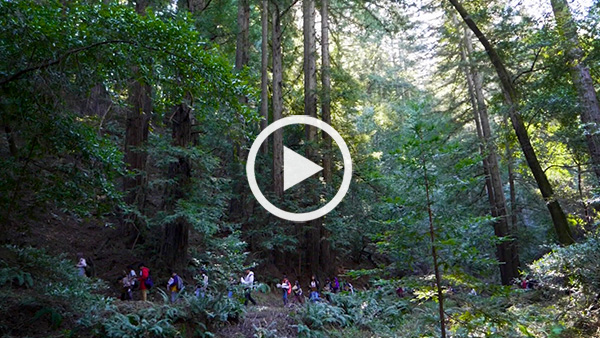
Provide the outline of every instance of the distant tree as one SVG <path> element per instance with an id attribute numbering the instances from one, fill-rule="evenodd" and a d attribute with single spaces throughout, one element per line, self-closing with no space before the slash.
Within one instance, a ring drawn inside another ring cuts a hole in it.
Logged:
<path id="1" fill-rule="evenodd" d="M 563 0 L 550 0 L 558 29 L 562 37 L 562 47 L 568 65 L 571 71 L 573 85 L 577 91 L 578 97 L 580 104 L 580 117 L 585 131 L 585 135 L 594 173 L 600 182 L 600 103 L 594 86 L 594 82 L 580 45 L 577 30 L 577 25 L 570 11 L 567 1 Z"/>

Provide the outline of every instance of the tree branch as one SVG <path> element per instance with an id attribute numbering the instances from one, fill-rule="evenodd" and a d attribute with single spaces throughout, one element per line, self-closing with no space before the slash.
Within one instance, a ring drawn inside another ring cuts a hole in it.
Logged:
<path id="1" fill-rule="evenodd" d="M 52 60 L 48 60 L 44 63 L 21 70 L 1 80 L 0 81 L 0 86 L 4 86 L 10 82 L 14 81 L 18 79 L 24 75 L 30 72 L 46 68 L 59 63 L 71 55 L 79 53 L 96 47 L 108 44 L 125 43 L 130 43 L 132 42 L 121 40 L 109 40 L 105 41 L 99 42 L 90 45 L 69 50 L 62 55 Z"/>
<path id="2" fill-rule="evenodd" d="M 520 76 L 530 73 L 531 73 L 538 70 L 546 69 L 548 67 L 537 68 L 539 69 L 534 69 L 536 63 L 543 48 L 544 47 L 540 47 L 540 48 L 536 53 L 533 61 L 531 67 L 527 70 L 520 72 L 517 76 L 516 75 L 512 81 L 514 85 Z"/>

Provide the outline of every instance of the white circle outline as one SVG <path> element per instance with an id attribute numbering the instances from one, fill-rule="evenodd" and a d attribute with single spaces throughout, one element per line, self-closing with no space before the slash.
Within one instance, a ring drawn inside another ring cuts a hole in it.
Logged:
<path id="1" fill-rule="evenodd" d="M 250 149 L 246 166 L 246 171 L 249 185 L 252 192 L 257 200 L 267 211 L 280 218 L 296 222 L 306 222 L 324 216 L 335 208 L 341 201 L 347 192 L 351 183 L 352 171 L 352 164 L 350 152 L 345 142 L 339 133 L 327 123 L 307 115 L 294 115 L 279 120 L 273 123 L 266 128 L 257 136 Z M 305 124 L 313 126 L 326 132 L 336 143 L 340 149 L 343 157 L 344 167 L 344 173 L 342 182 L 340 187 L 333 199 L 324 206 L 316 210 L 304 213 L 295 213 L 286 211 L 277 207 L 267 200 L 261 191 L 257 183 L 254 170 L 256 158 L 261 145 L 273 132 L 279 129 L 294 124 Z"/>

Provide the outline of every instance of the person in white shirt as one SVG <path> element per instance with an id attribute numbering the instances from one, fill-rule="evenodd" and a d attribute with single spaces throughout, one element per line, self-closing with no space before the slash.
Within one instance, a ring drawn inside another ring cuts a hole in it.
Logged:
<path id="1" fill-rule="evenodd" d="M 85 276 L 85 269 L 87 266 L 87 264 L 85 258 L 84 258 L 82 253 L 78 253 L 78 256 L 79 260 L 76 266 L 78 268 L 79 272 L 79 276 Z"/>
<path id="2" fill-rule="evenodd" d="M 202 268 L 201 271 L 200 283 L 196 284 L 195 295 L 197 297 L 204 297 L 208 289 L 209 279 L 206 269 Z"/>
<path id="3" fill-rule="evenodd" d="M 127 268 L 130 270 L 128 276 L 130 279 L 132 283 L 132 288 L 135 287 L 136 282 L 138 277 L 132 265 L 129 265 Z"/>
<path id="4" fill-rule="evenodd" d="M 249 301 L 253 303 L 253 306 L 257 304 L 255 300 L 252 298 L 251 293 L 254 281 L 254 273 L 249 269 L 245 269 L 246 276 L 241 278 L 240 280 L 242 284 L 246 286 L 245 293 L 245 300 L 244 305 L 247 305 Z"/>

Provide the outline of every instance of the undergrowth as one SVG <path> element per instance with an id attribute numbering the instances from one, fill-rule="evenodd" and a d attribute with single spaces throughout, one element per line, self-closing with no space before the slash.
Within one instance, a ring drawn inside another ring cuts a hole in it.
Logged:
<path id="1" fill-rule="evenodd" d="M 211 331 L 225 324 L 237 321 L 243 315 L 244 310 L 240 302 L 220 295 L 208 295 L 198 298 L 183 290 L 175 304 L 170 304 L 166 293 L 158 288 L 154 290 L 162 295 L 162 302 L 122 302 L 111 297 L 106 297 L 100 294 L 108 288 L 104 281 L 78 276 L 74 263 L 63 256 L 55 257 L 46 254 L 44 250 L 29 247 L 23 248 L 10 245 L 0 247 L 0 301 L 4 305 L 0 309 L 0 332 L 2 336 L 47 336 L 53 334 L 60 336 L 144 337 L 212 336 Z"/>

